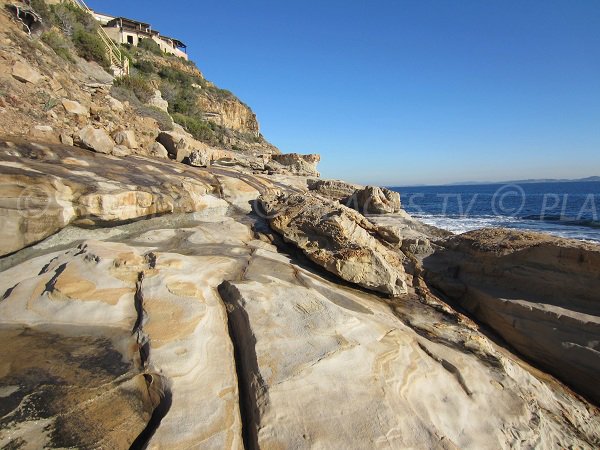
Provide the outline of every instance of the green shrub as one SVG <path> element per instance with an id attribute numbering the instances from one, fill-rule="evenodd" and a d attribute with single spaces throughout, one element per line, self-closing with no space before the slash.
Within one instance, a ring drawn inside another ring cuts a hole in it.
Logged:
<path id="1" fill-rule="evenodd" d="M 142 49 L 150 52 L 157 55 L 163 55 L 163 53 L 158 43 L 156 42 L 151 38 L 147 38 L 140 40 L 138 44 L 138 47 Z"/>
<path id="2" fill-rule="evenodd" d="M 83 58 L 89 61 L 95 61 L 105 68 L 109 68 L 111 65 L 106 53 L 106 48 L 100 36 L 95 32 L 88 32 L 84 27 L 77 26 L 73 34 L 72 39 L 79 55 Z"/>
<path id="3" fill-rule="evenodd" d="M 158 74 L 161 79 L 171 82 L 171 83 L 187 87 L 191 87 L 191 84 L 197 84 L 202 85 L 206 82 L 202 78 L 190 74 L 167 66 L 164 66 L 159 69 Z"/>
<path id="4" fill-rule="evenodd" d="M 205 121 L 196 117 L 187 116 L 179 113 L 174 113 L 172 116 L 174 121 L 184 127 L 184 129 L 190 133 L 195 139 L 206 142 L 210 144 L 217 144 L 220 140 L 213 128 L 213 124 L 207 121 Z"/>
<path id="5" fill-rule="evenodd" d="M 138 75 L 127 76 L 114 79 L 114 86 L 121 87 L 130 90 L 142 103 L 146 103 L 153 97 L 154 93 L 154 89 L 148 80 L 142 76 Z"/>
<path id="6" fill-rule="evenodd" d="M 169 104 L 169 110 L 174 113 L 178 113 L 183 114 L 189 116 L 201 116 L 202 112 L 198 106 L 197 101 L 198 100 L 197 95 L 189 89 L 178 89 L 175 96 Z"/>
<path id="7" fill-rule="evenodd" d="M 155 68 L 153 63 L 151 61 L 147 60 L 138 60 L 132 65 L 141 72 L 147 74 L 151 74 L 155 72 Z"/>
<path id="8" fill-rule="evenodd" d="M 72 53 L 72 49 L 69 43 L 62 34 L 54 30 L 42 33 L 41 40 L 49 46 L 60 57 L 70 62 L 74 62 Z"/>
<path id="9" fill-rule="evenodd" d="M 50 6 L 51 16 L 51 23 L 60 27 L 67 35 L 72 36 L 75 32 L 77 28 L 82 28 L 86 31 L 91 32 L 96 32 L 99 27 L 98 23 L 93 16 L 70 2 L 63 2 Z"/>
<path id="10" fill-rule="evenodd" d="M 45 24 L 50 25 L 53 23 L 54 18 L 53 13 L 47 5 L 45 0 L 31 0 L 30 4 L 33 9 L 39 14 Z"/>
<path id="11" fill-rule="evenodd" d="M 173 121 L 168 113 L 155 107 L 143 104 L 130 88 L 117 85 L 121 79 L 115 79 L 115 85 L 113 85 L 110 92 L 113 97 L 123 102 L 128 102 L 138 115 L 155 119 L 158 123 L 159 127 L 161 131 L 169 131 L 173 129 Z"/>

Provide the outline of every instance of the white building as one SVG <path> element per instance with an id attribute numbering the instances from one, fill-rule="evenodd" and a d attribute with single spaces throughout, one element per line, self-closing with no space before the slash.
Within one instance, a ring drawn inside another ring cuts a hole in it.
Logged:
<path id="1" fill-rule="evenodd" d="M 157 43 L 162 51 L 182 58 L 188 61 L 188 56 L 186 52 L 187 46 L 181 41 L 177 39 L 161 35 L 158 31 L 153 30 L 150 24 L 122 17 L 115 17 L 100 13 L 93 12 L 94 16 L 102 26 L 107 35 L 118 44 L 129 44 L 137 47 L 143 39 L 151 39 Z"/>

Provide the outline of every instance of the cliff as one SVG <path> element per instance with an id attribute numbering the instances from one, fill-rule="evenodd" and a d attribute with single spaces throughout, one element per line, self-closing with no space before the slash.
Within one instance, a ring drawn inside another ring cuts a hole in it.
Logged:
<path id="1" fill-rule="evenodd" d="M 227 449 L 290 448 L 599 448 L 600 412 L 593 402 L 596 328 L 583 314 L 597 318 L 597 247 L 537 236 L 490 231 L 455 237 L 419 222 L 403 211 L 399 195 L 388 190 L 317 178 L 318 155 L 280 154 L 260 137 L 251 139 L 254 116 L 229 94 L 208 83 L 194 66 L 130 48 L 139 74 L 116 80 L 98 65 L 68 52 L 69 61 L 59 54 L 56 36 L 29 37 L 7 8 L 0 16 L 0 163 L 0 427 L 1 448 Z M 210 108 L 227 117 L 210 127 L 200 112 Z M 205 93 L 228 98 L 202 104 Z M 186 92 L 194 92 L 193 102 L 183 102 Z M 76 51 L 63 35 L 65 50 Z M 567 366 L 556 355 L 569 357 Z"/>

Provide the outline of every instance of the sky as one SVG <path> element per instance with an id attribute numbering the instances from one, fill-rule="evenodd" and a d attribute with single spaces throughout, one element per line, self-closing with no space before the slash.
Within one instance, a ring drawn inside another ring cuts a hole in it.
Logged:
<path id="1" fill-rule="evenodd" d="M 189 55 L 208 79 L 233 92 L 256 112 L 264 137 L 285 152 L 320 153 L 320 175 L 359 183 L 398 186 L 480 180 L 489 181 L 535 178 L 573 178 L 600 175 L 600 0 L 416 0 L 412 1 L 374 0 L 281 0 L 157 1 L 87 0 L 88 6 L 100 12 L 128 17 L 151 23 L 154 29 L 187 43 Z"/>

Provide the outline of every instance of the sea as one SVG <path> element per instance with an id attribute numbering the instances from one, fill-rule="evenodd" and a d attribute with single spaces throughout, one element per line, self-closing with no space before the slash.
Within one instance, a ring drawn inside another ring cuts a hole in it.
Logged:
<path id="1" fill-rule="evenodd" d="M 542 232 L 562 237 L 589 241 L 600 242 L 600 182 L 541 182 L 537 183 L 521 183 L 466 185 L 403 187 L 389 187 L 400 194 L 403 208 L 413 216 L 423 222 L 458 234 L 477 229 L 488 227 L 501 227 Z"/>

